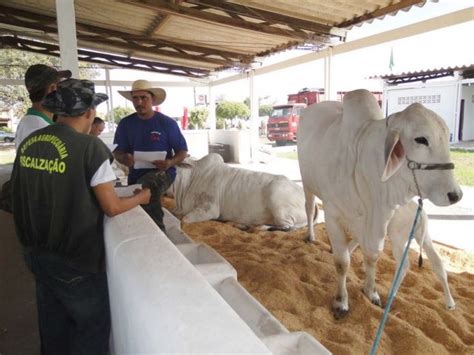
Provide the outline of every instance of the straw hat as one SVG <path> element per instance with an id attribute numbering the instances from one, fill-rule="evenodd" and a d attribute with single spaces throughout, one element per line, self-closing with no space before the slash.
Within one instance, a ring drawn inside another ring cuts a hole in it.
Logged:
<path id="1" fill-rule="evenodd" d="M 118 91 L 123 97 L 131 101 L 132 101 L 132 93 L 135 91 L 148 91 L 154 95 L 153 100 L 153 106 L 156 106 L 160 104 L 165 100 L 166 96 L 166 91 L 161 88 L 153 88 L 151 83 L 146 80 L 136 80 L 132 85 L 131 91 Z"/>

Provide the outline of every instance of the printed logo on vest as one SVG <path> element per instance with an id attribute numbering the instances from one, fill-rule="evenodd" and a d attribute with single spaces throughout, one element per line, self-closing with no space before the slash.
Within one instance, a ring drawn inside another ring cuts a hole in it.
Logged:
<path id="1" fill-rule="evenodd" d="M 19 153 L 20 156 L 19 161 L 21 167 L 25 168 L 45 171 L 50 174 L 55 173 L 64 174 L 67 168 L 65 158 L 69 156 L 65 143 L 56 136 L 49 134 L 41 134 L 39 135 L 34 135 L 26 140 L 26 142 L 21 145 Z M 33 155 L 33 156 L 27 154 L 31 146 L 40 142 L 45 142 L 53 145 L 57 152 L 60 158 L 53 158 L 37 156 Z"/>

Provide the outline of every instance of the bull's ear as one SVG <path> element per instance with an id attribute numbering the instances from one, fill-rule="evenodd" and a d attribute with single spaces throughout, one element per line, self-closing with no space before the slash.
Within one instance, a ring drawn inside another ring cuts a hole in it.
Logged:
<path id="1" fill-rule="evenodd" d="M 380 181 L 384 182 L 391 178 L 401 166 L 404 160 L 405 156 L 405 151 L 403 146 L 399 138 L 399 132 L 394 130 L 390 130 L 385 140 L 384 155 L 385 153 L 385 166 L 383 174 Z"/>

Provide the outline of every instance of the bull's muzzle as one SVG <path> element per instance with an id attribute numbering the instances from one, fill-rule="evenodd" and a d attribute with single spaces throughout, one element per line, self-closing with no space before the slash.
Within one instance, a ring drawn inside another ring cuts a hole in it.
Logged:
<path id="1" fill-rule="evenodd" d="M 448 199 L 451 204 L 453 204 L 461 200 L 463 193 L 462 195 L 462 191 L 458 191 L 460 192 L 449 192 L 447 193 Z"/>

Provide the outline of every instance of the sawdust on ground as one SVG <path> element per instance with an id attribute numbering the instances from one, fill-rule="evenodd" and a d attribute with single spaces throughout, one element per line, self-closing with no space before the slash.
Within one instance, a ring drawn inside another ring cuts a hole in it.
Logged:
<path id="1" fill-rule="evenodd" d="M 237 270 L 239 282 L 290 331 L 305 331 L 312 335 L 334 354 L 369 354 L 383 311 L 370 302 L 361 291 L 364 275 L 363 260 L 360 248 L 352 255 L 350 272 L 347 279 L 350 307 L 350 312 L 344 320 L 334 320 L 330 307 L 336 288 L 336 275 L 330 246 L 323 223 L 317 225 L 318 239 L 313 245 L 303 242 L 308 232 L 304 227 L 291 232 L 269 231 L 258 229 L 243 231 L 231 224 L 213 221 L 183 224 L 182 228 L 194 241 L 204 243 L 213 248 L 229 261 Z M 448 276 L 450 288 L 457 307 L 454 311 L 446 311 L 442 287 L 426 259 L 421 270 L 417 265 L 418 253 L 410 250 L 410 269 L 393 304 L 378 350 L 378 354 L 474 354 L 474 255 L 461 251 L 436 245 L 437 249 L 451 271 Z M 390 242 L 386 241 L 385 252 L 378 261 L 376 279 L 380 296 L 385 304 L 395 270 L 395 264 L 391 251 Z M 174 200 L 164 199 L 164 206 L 172 211 Z"/>

